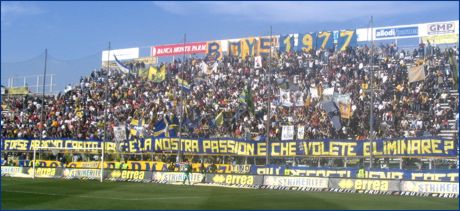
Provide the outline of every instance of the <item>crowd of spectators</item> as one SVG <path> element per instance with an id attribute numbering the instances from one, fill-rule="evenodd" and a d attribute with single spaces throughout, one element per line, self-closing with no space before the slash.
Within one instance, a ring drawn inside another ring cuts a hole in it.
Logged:
<path id="1" fill-rule="evenodd" d="M 305 139 L 331 138 L 336 139 L 366 139 L 369 135 L 370 94 L 371 50 L 367 45 L 340 52 L 334 52 L 330 50 L 313 50 L 308 53 L 282 53 L 273 56 L 270 69 L 267 57 L 263 57 L 262 68 L 254 68 L 254 57 L 246 58 L 225 56 L 215 64 L 200 58 L 188 58 L 158 65 L 166 65 L 167 77 L 163 82 L 155 82 L 139 76 L 139 71 L 148 68 L 139 63 L 130 76 L 115 69 L 103 68 L 81 78 L 79 83 L 54 96 L 24 96 L 6 97 L 2 98 L 3 110 L 1 126 L 2 138 L 52 138 L 103 139 L 106 130 L 109 140 L 114 139 L 113 126 L 126 125 L 128 136 L 153 135 L 155 123 L 167 116 L 176 116 L 182 119 L 181 135 L 188 137 L 225 137 L 255 139 L 265 139 L 267 132 L 267 117 L 270 118 L 270 140 L 280 140 L 283 125 L 305 126 Z M 374 55 L 374 108 L 376 137 L 406 137 L 438 134 L 440 130 L 449 128 L 448 119 L 454 119 L 458 109 L 458 98 L 447 94 L 452 89 L 456 89 L 453 77 L 453 69 L 449 64 L 448 51 L 452 51 L 458 62 L 458 48 L 443 49 L 423 46 L 412 51 L 399 50 L 396 45 L 381 45 L 376 48 Z M 349 119 L 341 118 L 341 128 L 336 128 L 331 122 L 331 117 L 320 103 L 328 98 L 321 91 L 332 87 L 337 94 L 350 94 L 352 115 Z M 408 83 L 408 69 L 420 60 L 424 60 L 426 78 L 421 81 Z M 296 105 L 288 107 L 280 104 L 280 89 L 291 90 L 291 102 Z M 130 124 L 133 119 L 144 120 L 142 132 L 135 135 L 128 132 L 134 126 Z M 254 109 L 249 109 L 246 102 L 242 102 L 241 97 L 249 86 Z M 190 92 L 178 87 L 177 76 L 191 83 Z M 223 111 L 224 117 L 223 124 L 216 124 L 215 117 Z M 309 92 L 312 87 L 318 89 L 318 98 Z M 304 93 L 300 100 L 303 105 L 297 105 L 298 97 L 297 93 Z M 271 116 L 268 117 L 268 100 L 271 105 Z M 271 82 L 267 80 L 271 69 Z M 207 62 L 209 69 L 202 67 Z M 448 102 L 448 107 L 440 105 Z"/>

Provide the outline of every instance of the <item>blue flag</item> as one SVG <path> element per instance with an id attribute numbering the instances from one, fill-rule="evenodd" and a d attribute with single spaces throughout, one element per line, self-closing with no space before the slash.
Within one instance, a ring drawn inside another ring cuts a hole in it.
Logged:
<path id="1" fill-rule="evenodd" d="M 170 118 L 168 117 L 164 117 L 155 123 L 154 136 L 159 137 L 176 137 L 176 133 L 175 129 L 177 126 L 178 121 L 177 117 Z"/>

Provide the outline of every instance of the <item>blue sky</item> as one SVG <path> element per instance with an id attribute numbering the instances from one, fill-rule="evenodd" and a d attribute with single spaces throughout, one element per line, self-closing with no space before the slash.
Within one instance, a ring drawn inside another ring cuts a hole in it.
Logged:
<path id="1" fill-rule="evenodd" d="M 269 34 L 269 25 L 273 25 L 273 34 L 280 34 L 329 30 L 361 28 L 367 26 L 370 15 L 374 16 L 376 26 L 383 26 L 452 20 L 458 20 L 459 8 L 458 2 L 429 2 L 425 1 L 393 2 L 120 2 L 1 2 L 1 64 L 29 60 L 42 54 L 45 48 L 48 48 L 49 54 L 54 58 L 65 60 L 74 60 L 82 58 L 94 57 L 93 61 L 100 61 L 100 52 L 106 48 L 110 40 L 113 48 L 146 47 L 154 45 L 176 43 L 182 42 L 183 33 L 187 33 L 187 41 L 202 41 Z M 82 64 L 69 75 L 62 71 L 58 72 L 60 86 L 79 81 L 75 76 L 88 74 L 96 64 Z M 6 84 L 3 79 L 13 74 L 21 76 L 21 72 L 12 73 L 2 68 L 2 84 Z M 30 68 L 37 70 L 35 74 L 40 74 L 43 68 L 43 63 L 40 67 Z"/>

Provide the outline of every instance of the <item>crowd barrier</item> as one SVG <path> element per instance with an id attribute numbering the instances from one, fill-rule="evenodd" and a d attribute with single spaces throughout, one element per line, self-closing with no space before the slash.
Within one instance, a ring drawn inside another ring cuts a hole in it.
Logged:
<path id="1" fill-rule="evenodd" d="M 232 186 L 263 189 L 292 190 L 345 192 L 375 194 L 398 195 L 427 196 L 449 198 L 458 198 L 459 192 L 459 182 L 453 182 L 420 181 L 377 179 L 372 179 L 364 178 L 360 179 L 325 177 L 309 177 L 287 176 L 255 175 L 231 174 L 217 174 L 191 173 L 191 183 L 214 184 L 224 186 Z M 180 172 L 159 172 L 143 171 L 121 170 L 105 170 L 103 177 L 105 181 L 123 181 L 146 182 L 163 183 L 168 184 L 181 183 L 184 178 L 184 174 Z M 86 179 L 92 179 L 96 180 L 100 179 L 101 173 L 100 169 L 48 168 L 37 167 L 35 171 L 35 177 L 40 178 Z M 33 168 L 27 167 L 17 167 L 3 166 L 1 169 L 1 176 L 33 178 Z"/>
<path id="2" fill-rule="evenodd" d="M 355 178 L 358 172 L 359 168 L 317 167 L 296 166 L 276 165 L 242 165 L 216 164 L 216 169 L 214 173 L 241 174 L 261 175 L 284 176 L 320 177 Z M 365 177 L 375 179 L 392 179 L 405 180 L 428 181 L 458 182 L 459 173 L 457 169 L 443 170 L 438 169 L 434 170 L 412 170 L 390 169 L 366 169 L 365 173 Z M 149 161 L 127 161 L 128 166 L 128 170 L 143 171 L 169 171 L 169 167 L 170 163 Z M 38 160 L 37 167 L 58 167 L 95 169 L 100 168 L 100 162 L 70 162 L 64 167 L 60 161 L 42 160 Z M 104 168 L 115 169 L 115 162 L 104 162 Z M 200 170 L 200 163 L 192 163 L 192 169 L 197 172 Z M 22 161 L 19 166 L 31 166 L 29 161 Z M 207 172 L 210 172 L 211 164 L 207 163 L 204 166 Z M 174 165 L 177 172 L 180 168 L 179 164 Z"/>

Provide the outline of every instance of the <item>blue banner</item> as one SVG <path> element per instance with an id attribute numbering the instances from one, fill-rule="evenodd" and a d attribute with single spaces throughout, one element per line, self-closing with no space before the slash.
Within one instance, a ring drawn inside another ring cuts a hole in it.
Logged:
<path id="1" fill-rule="evenodd" d="M 315 50 L 316 49 L 332 49 L 334 48 L 333 39 L 333 33 L 331 32 L 327 32 L 321 32 L 317 33 L 316 46 Z"/>
<path id="2" fill-rule="evenodd" d="M 309 50 L 315 49 L 316 43 L 316 33 L 309 33 L 307 34 L 299 34 L 298 45 L 298 50 L 305 53 L 309 53 L 311 51 Z"/>
<path id="3" fill-rule="evenodd" d="M 120 142 L 120 146 L 123 152 L 137 153 L 148 152 L 181 152 L 193 154 L 224 155 L 257 156 L 265 156 L 268 154 L 273 157 L 293 157 L 297 156 L 306 157 L 366 157 L 370 156 L 371 142 L 367 140 L 332 140 L 328 139 L 320 140 L 300 140 L 294 141 L 272 142 L 267 146 L 265 142 L 250 140 L 227 138 L 212 138 L 208 139 L 200 138 L 196 139 L 184 138 L 154 137 L 145 137 L 147 138 L 134 139 Z M 373 156 L 378 157 L 457 157 L 457 142 L 452 140 L 435 137 L 425 137 L 423 138 L 377 139 L 372 142 Z M 40 140 L 22 139 L 2 139 L 1 144 L 1 150 L 30 151 L 38 147 L 51 147 L 70 148 L 77 149 L 102 147 L 102 142 L 98 140 L 49 139 Z M 116 151 L 116 144 L 113 142 L 105 142 L 105 147 L 107 151 Z"/>
<path id="4" fill-rule="evenodd" d="M 357 38 L 356 31 L 352 30 L 348 30 L 350 31 L 341 31 L 338 33 L 339 37 L 338 35 L 337 48 L 336 46 L 337 51 L 343 51 L 347 49 L 347 47 L 352 46 L 356 46 L 357 44 Z"/>
<path id="5" fill-rule="evenodd" d="M 258 166 L 252 165 L 251 168 L 250 174 L 288 176 L 324 177 L 349 178 L 357 178 L 359 168 L 336 168 L 318 167 L 292 166 L 276 165 Z M 404 180 L 429 181 L 458 182 L 458 178 L 459 174 L 457 169 L 447 170 L 412 170 L 390 169 L 365 169 L 365 173 L 364 178 L 377 179 L 391 179 Z"/>
<path id="6" fill-rule="evenodd" d="M 375 37 L 379 39 L 382 38 L 395 38 L 409 36 L 417 36 L 418 34 L 418 27 L 414 26 L 415 27 L 411 27 L 393 28 L 384 28 L 376 29 L 375 33 L 376 33 Z"/>
<path id="7" fill-rule="evenodd" d="M 279 47 L 279 51 L 282 52 L 291 52 L 296 50 L 294 44 L 294 36 L 292 35 L 281 35 L 280 38 Z"/>

